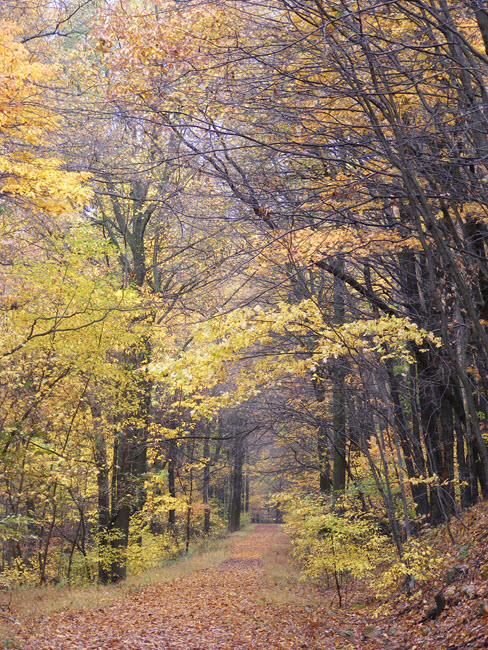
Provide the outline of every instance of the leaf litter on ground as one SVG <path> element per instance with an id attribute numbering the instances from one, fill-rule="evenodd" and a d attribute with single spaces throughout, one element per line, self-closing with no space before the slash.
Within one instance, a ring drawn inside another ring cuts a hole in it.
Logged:
<path id="1" fill-rule="evenodd" d="M 335 611 L 324 605 L 304 605 L 303 587 L 297 587 L 297 604 L 291 592 L 283 597 L 272 576 L 267 575 L 262 557 L 275 546 L 286 545 L 288 541 L 280 525 L 257 525 L 249 534 L 234 545 L 232 557 L 215 567 L 198 571 L 172 581 L 143 587 L 136 593 L 96 610 L 62 614 L 39 621 L 37 629 L 25 630 L 18 637 L 26 650 L 161 650 L 288 649 L 351 648 L 353 637 L 359 638 L 365 618 L 353 613 L 348 614 L 347 626 L 351 631 L 343 631 L 344 613 Z"/>
<path id="2" fill-rule="evenodd" d="M 484 509 L 466 520 L 473 532 L 470 555 L 461 561 L 466 570 L 456 577 L 455 588 L 450 590 L 446 607 L 435 620 L 421 621 L 438 591 L 446 588 L 447 564 L 437 583 L 418 591 L 414 599 L 407 601 L 404 592 L 394 596 L 382 615 L 375 618 L 377 606 L 365 584 L 360 581 L 351 581 L 346 608 L 338 609 L 334 590 L 297 582 L 297 571 L 290 556 L 290 542 L 281 525 L 269 524 L 256 525 L 246 536 L 239 535 L 232 548 L 232 556 L 219 564 L 166 582 L 153 583 L 98 609 L 61 613 L 24 624 L 17 635 L 16 647 L 26 650 L 271 650 L 340 650 L 384 648 L 391 650 L 471 650 L 488 647 L 488 609 L 485 605 L 488 536 L 483 536 Z M 459 536 L 467 524 L 461 524 Z"/>

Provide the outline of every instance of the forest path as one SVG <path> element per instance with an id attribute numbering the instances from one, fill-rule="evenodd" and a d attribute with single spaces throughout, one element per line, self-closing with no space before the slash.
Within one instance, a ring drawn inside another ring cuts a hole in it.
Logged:
<path id="1" fill-rule="evenodd" d="M 35 634 L 23 636 L 24 650 L 178 650 L 324 649 L 354 648 L 370 646 L 360 635 L 364 619 L 349 612 L 347 616 L 347 628 L 343 628 L 345 614 L 314 604 L 306 604 L 304 589 L 293 580 L 273 577 L 267 565 L 281 566 L 288 561 L 289 542 L 280 525 L 257 525 L 245 538 L 234 544 L 231 558 L 215 567 L 195 572 L 178 579 L 141 588 L 138 592 L 99 609 L 58 615 L 45 620 Z"/>

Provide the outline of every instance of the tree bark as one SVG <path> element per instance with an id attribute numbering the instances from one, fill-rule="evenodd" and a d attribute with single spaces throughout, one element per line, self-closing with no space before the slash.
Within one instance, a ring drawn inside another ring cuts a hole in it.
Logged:
<path id="1" fill-rule="evenodd" d="M 229 513 L 229 531 L 234 532 L 240 529 L 241 503 L 242 488 L 243 450 L 243 443 L 241 434 L 238 431 L 235 438 L 233 453 L 233 462 L 231 478 L 231 491 Z"/>

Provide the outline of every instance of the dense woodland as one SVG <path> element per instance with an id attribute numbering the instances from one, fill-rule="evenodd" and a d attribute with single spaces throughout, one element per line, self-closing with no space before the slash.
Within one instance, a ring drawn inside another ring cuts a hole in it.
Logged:
<path id="1" fill-rule="evenodd" d="M 6 584 L 114 582 L 185 552 L 202 537 L 238 529 L 244 521 L 287 521 L 297 553 L 312 576 L 334 575 L 338 591 L 343 577 L 375 574 L 380 589 L 426 579 L 434 566 L 420 532 L 449 520 L 488 495 L 488 10 L 481 0 L 4 0 L 0 5 L 0 513 L 1 579 Z"/>

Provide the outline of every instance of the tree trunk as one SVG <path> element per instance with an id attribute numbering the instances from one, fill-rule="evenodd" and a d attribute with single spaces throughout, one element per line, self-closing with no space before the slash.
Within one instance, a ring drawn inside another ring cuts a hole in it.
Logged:
<path id="1" fill-rule="evenodd" d="M 202 499 L 204 506 L 204 518 L 203 531 L 205 535 L 208 535 L 210 531 L 210 512 L 209 499 L 210 477 L 210 454 L 209 441 L 208 437 L 205 437 L 204 442 L 203 454 L 204 458 L 203 479 Z"/>
<path id="2" fill-rule="evenodd" d="M 334 361 L 332 369 L 333 382 L 332 399 L 333 450 L 333 491 L 334 499 L 344 492 L 346 483 L 346 411 L 345 388 L 345 370 L 342 359 L 338 358 Z M 345 319 L 345 309 L 344 282 L 334 275 L 334 325 L 341 326 Z M 340 262 L 341 268 L 344 262 Z"/>
<path id="3" fill-rule="evenodd" d="M 175 440 L 169 440 L 168 461 L 168 488 L 169 496 L 176 499 L 176 486 L 175 481 L 177 454 L 177 446 Z M 174 528 L 176 519 L 175 516 L 175 509 L 171 508 L 168 513 L 168 523 L 171 528 Z"/>
<path id="4" fill-rule="evenodd" d="M 237 433 L 235 439 L 233 465 L 231 477 L 231 490 L 229 514 L 229 531 L 234 532 L 240 529 L 241 502 L 242 488 L 243 451 L 243 441 L 240 433 Z"/>

